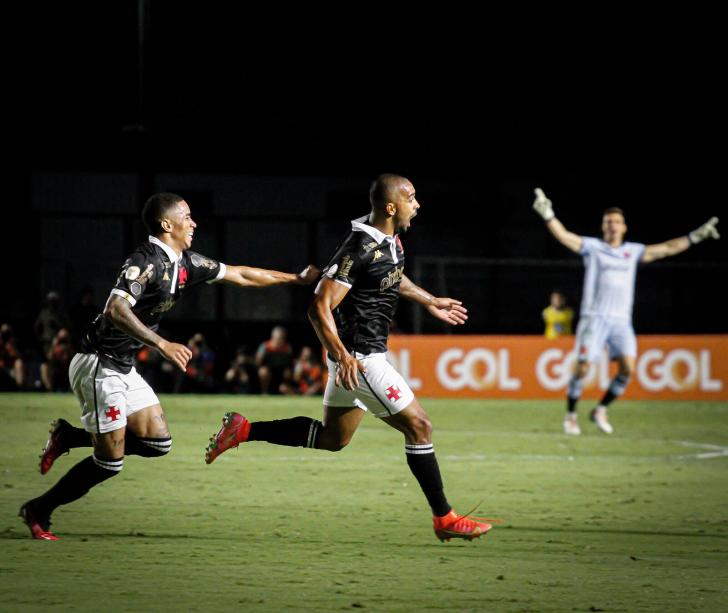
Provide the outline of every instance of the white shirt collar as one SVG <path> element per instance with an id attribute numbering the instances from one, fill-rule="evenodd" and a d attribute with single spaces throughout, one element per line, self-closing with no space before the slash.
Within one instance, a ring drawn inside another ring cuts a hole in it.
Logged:
<path id="1" fill-rule="evenodd" d="M 352 231 L 362 231 L 370 236 L 379 243 L 385 242 L 389 244 L 390 252 L 394 263 L 397 264 L 398 260 L 396 252 L 396 247 L 395 236 L 391 236 L 382 232 L 376 228 L 366 223 L 369 218 L 368 214 L 362 217 L 351 221 Z"/>
<path id="2" fill-rule="evenodd" d="M 175 263 L 179 261 L 182 256 L 177 254 L 172 248 L 165 243 L 160 240 L 156 237 L 150 235 L 148 238 L 149 242 L 160 247 L 165 253 L 168 257 L 171 262 Z"/>
<path id="3" fill-rule="evenodd" d="M 393 242 L 395 238 L 382 232 L 376 228 L 366 223 L 369 218 L 368 214 L 362 217 L 351 221 L 352 229 L 354 231 L 360 231 L 364 232 L 380 243 L 387 241 L 388 242 Z"/>
<path id="4" fill-rule="evenodd" d="M 161 248 L 169 258 L 170 262 L 174 264 L 173 269 L 173 274 L 170 285 L 170 294 L 174 294 L 176 289 L 178 276 L 178 268 L 182 258 L 181 254 L 179 257 L 172 248 L 157 238 L 150 235 L 148 238 L 149 242 Z"/>

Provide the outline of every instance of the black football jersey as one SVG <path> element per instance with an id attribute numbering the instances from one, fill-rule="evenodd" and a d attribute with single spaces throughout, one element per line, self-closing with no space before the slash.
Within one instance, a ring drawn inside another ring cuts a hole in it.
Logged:
<path id="1" fill-rule="evenodd" d="M 173 250 L 153 236 L 149 242 L 141 245 L 126 259 L 111 293 L 126 299 L 132 306 L 132 311 L 145 326 L 156 331 L 163 315 L 173 307 L 187 289 L 202 282 L 212 282 L 223 277 L 225 273 L 225 265 L 192 251 L 184 251 L 178 261 Z M 131 369 L 134 357 L 142 344 L 114 326 L 102 313 L 97 316 L 91 324 L 81 342 L 80 351 L 84 353 L 98 353 L 104 365 L 128 374 Z"/>
<path id="2" fill-rule="evenodd" d="M 388 236 L 369 224 L 366 216 L 351 222 L 352 230 L 336 250 L 324 271 L 324 275 L 351 288 L 334 312 L 339 337 L 348 350 L 365 354 L 386 352 L 389 327 L 396 310 L 400 293 L 400 284 L 404 274 L 404 252 L 398 236 Z"/>

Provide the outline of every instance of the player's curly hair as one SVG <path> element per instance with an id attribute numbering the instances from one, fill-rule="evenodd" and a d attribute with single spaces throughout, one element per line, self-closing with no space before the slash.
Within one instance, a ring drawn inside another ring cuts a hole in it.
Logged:
<path id="1" fill-rule="evenodd" d="M 164 232 L 161 226 L 161 221 L 167 214 L 170 209 L 174 207 L 180 202 L 185 199 L 176 194 L 167 192 L 162 192 L 153 195 L 145 202 L 142 212 L 142 220 L 149 234 L 153 236 L 158 236 Z"/>

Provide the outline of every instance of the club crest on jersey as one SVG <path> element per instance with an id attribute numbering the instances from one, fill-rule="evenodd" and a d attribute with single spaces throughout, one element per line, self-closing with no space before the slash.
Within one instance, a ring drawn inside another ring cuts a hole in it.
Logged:
<path id="1" fill-rule="evenodd" d="M 182 288 L 186 284 L 188 277 L 188 272 L 186 268 L 180 266 L 179 271 L 179 287 Z"/>
<path id="2" fill-rule="evenodd" d="M 392 271 L 385 277 L 381 279 L 380 286 L 380 292 L 384 291 L 388 289 L 401 282 L 403 275 L 404 270 L 404 266 L 396 268 Z"/>

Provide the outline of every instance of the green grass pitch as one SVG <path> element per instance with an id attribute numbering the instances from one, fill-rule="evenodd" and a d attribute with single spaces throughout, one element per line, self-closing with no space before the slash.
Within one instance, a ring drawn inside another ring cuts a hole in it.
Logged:
<path id="1" fill-rule="evenodd" d="M 422 400 L 434 424 L 434 441 L 450 502 L 463 513 L 482 500 L 478 514 L 505 520 L 480 541 L 440 543 L 434 536 L 426 502 L 406 465 L 401 435 L 368 415 L 348 449 L 335 453 L 251 443 L 223 455 L 211 466 L 204 465 L 203 450 L 225 410 L 236 409 L 255 421 L 303 414 L 320 417 L 320 399 L 209 396 L 168 396 L 162 398 L 175 441 L 170 456 L 160 459 L 127 458 L 123 473 L 53 515 L 58 542 L 33 541 L 16 514 L 21 503 L 45 490 L 89 451 L 77 450 L 61 458 L 45 478 L 37 472 L 37 459 L 50 419 L 61 416 L 78 425 L 76 402 L 71 395 L 0 394 L 1 519 L 0 596 L 3 611 L 222 611 L 341 610 L 400 611 L 728 611 L 728 405 L 716 403 L 616 402 L 611 413 L 615 435 L 601 435 L 586 418 L 588 403 L 582 403 L 582 437 L 569 439 L 561 433 L 562 402 Z"/>

